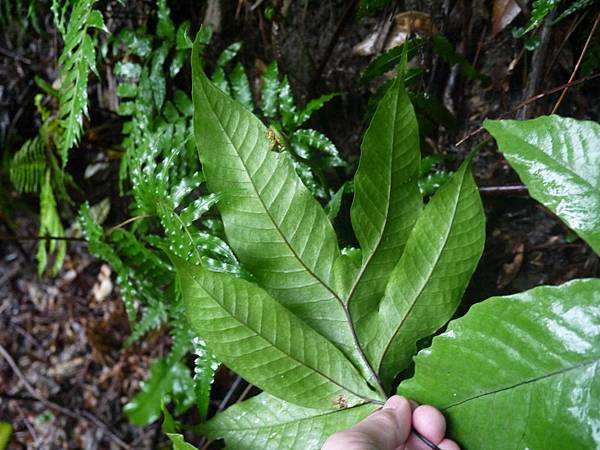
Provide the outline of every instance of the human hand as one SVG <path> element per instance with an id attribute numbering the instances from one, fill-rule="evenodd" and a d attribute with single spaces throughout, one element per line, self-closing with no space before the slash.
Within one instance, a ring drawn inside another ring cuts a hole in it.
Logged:
<path id="1" fill-rule="evenodd" d="M 418 406 L 409 402 L 406 398 L 395 395 L 391 397 L 383 407 L 350 429 L 333 434 L 325 443 L 322 450 L 429 450 L 437 448 L 444 450 L 460 450 L 459 446 L 453 441 L 445 438 L 446 424 L 443 415 L 434 407 L 427 405 Z M 434 446 L 429 445 L 415 433 L 413 429 L 423 437 L 431 442 Z"/>

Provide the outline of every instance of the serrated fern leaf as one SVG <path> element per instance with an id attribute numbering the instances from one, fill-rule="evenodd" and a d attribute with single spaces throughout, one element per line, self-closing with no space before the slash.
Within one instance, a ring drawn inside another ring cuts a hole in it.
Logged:
<path id="1" fill-rule="evenodd" d="M 254 109 L 254 105 L 249 80 L 241 63 L 237 63 L 229 77 L 231 85 L 233 99 L 235 99 L 251 111 Z"/>
<path id="2" fill-rule="evenodd" d="M 523 28 L 516 29 L 513 33 L 515 37 L 519 38 L 523 36 L 529 32 L 539 27 L 542 23 L 546 17 L 552 10 L 558 6 L 560 0 L 536 0 L 533 2 L 531 16 L 527 25 Z"/>
<path id="3" fill-rule="evenodd" d="M 40 228 L 39 232 L 40 236 L 55 236 L 60 237 L 64 236 L 64 229 L 56 207 L 56 203 L 53 192 L 50 177 L 50 171 L 46 171 L 45 179 L 42 185 L 40 195 Z M 40 240 L 36 257 L 38 264 L 38 274 L 41 276 L 47 266 L 48 260 L 48 254 L 54 254 L 54 260 L 51 271 L 53 275 L 56 275 L 60 269 L 66 253 L 66 241 L 49 239 L 51 240 Z"/>
<path id="4" fill-rule="evenodd" d="M 194 388 L 196 396 L 196 400 L 201 419 L 204 421 L 207 417 L 210 397 L 211 387 L 214 380 L 215 373 L 219 366 L 219 363 L 214 356 L 210 352 L 206 346 L 205 342 L 199 338 L 194 338 L 193 342 L 194 353 L 196 356 L 194 363 Z"/>
<path id="5" fill-rule="evenodd" d="M 104 25 L 101 14 L 91 8 L 96 0 L 77 0 L 73 5 L 68 23 L 64 28 L 64 14 L 57 22 L 59 29 L 63 34 L 64 48 L 59 60 L 61 85 L 59 93 L 59 104 L 58 117 L 62 132 L 58 145 L 63 167 L 67 164 L 69 150 L 78 143 L 83 125 L 83 116 L 87 114 L 87 97 L 88 75 L 91 70 L 95 70 L 95 53 L 94 42 L 88 33 L 88 27 L 104 29 Z"/>
<path id="6" fill-rule="evenodd" d="M 553 21 L 553 25 L 554 24 L 560 21 L 576 12 L 588 7 L 597 2 L 599 0 L 575 0 L 570 6 L 561 13 L 557 19 Z"/>
<path id="7" fill-rule="evenodd" d="M 138 322 L 134 324 L 130 335 L 127 339 L 125 345 L 128 346 L 134 343 L 153 329 L 157 329 L 165 322 L 167 315 L 166 307 L 161 301 L 156 301 L 144 309 L 142 318 Z"/>
<path id="8" fill-rule="evenodd" d="M 43 143 L 39 135 L 27 141 L 15 154 L 10 164 L 10 178 L 17 191 L 30 193 L 39 191 L 43 182 L 47 166 L 45 150 Z"/>

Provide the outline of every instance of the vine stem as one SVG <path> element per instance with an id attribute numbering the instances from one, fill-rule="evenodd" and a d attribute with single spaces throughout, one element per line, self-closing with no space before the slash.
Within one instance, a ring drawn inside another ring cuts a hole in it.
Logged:
<path id="1" fill-rule="evenodd" d="M 600 22 L 600 11 L 597 16 L 590 32 L 588 36 L 578 60 L 568 81 L 567 86 L 563 89 L 559 98 L 552 109 L 551 114 L 555 114 L 562 101 L 566 95 L 569 88 L 568 84 L 572 82 L 575 76 L 578 71 L 584 57 L 587 51 L 593 36 Z"/>

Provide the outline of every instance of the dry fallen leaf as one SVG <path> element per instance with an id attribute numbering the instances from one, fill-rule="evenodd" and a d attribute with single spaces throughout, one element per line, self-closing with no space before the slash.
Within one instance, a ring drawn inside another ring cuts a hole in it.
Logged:
<path id="1" fill-rule="evenodd" d="M 352 55 L 367 56 L 375 54 L 383 50 L 387 50 L 400 45 L 411 36 L 430 37 L 438 32 L 437 31 L 431 15 L 417 11 L 408 11 L 394 16 L 391 25 L 388 21 L 388 26 L 379 26 L 377 30 L 370 34 L 362 41 L 353 47 Z"/>
<path id="2" fill-rule="evenodd" d="M 513 258 L 511 262 L 503 264 L 501 273 L 499 274 L 497 282 L 497 287 L 501 289 L 507 286 L 515 279 L 521 268 L 523 262 L 524 252 L 524 243 L 520 242 L 521 243 L 516 244 L 513 251 Z"/>
<path id="3" fill-rule="evenodd" d="M 494 0 L 493 6 L 492 29 L 492 35 L 496 35 L 507 27 L 518 15 L 521 11 L 521 9 L 515 0 Z"/>

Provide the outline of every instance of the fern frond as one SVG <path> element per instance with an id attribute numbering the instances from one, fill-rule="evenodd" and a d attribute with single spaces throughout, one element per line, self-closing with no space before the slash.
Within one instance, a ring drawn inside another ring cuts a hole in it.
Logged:
<path id="1" fill-rule="evenodd" d="M 590 6 L 599 0 L 576 0 L 560 14 L 558 18 L 553 21 L 553 25 L 554 24 L 560 21 L 574 13 Z"/>
<path id="2" fill-rule="evenodd" d="M 12 183 L 17 191 L 30 193 L 35 192 L 39 192 L 43 182 L 47 166 L 45 147 L 39 135 L 24 143 L 20 149 L 16 152 L 10 164 L 10 179 Z"/>
<path id="3" fill-rule="evenodd" d="M 63 34 L 64 48 L 59 60 L 61 85 L 59 93 L 59 104 L 58 117 L 62 132 L 58 145 L 63 167 L 67 164 L 69 150 L 78 143 L 83 125 L 83 116 L 87 114 L 87 97 L 88 75 L 91 70 L 95 71 L 95 62 L 96 56 L 94 42 L 88 32 L 89 27 L 105 30 L 103 19 L 99 11 L 91 9 L 97 0 L 76 0 L 73 5 L 67 27 L 64 26 L 64 13 L 58 17 L 57 25 Z"/>
<path id="4" fill-rule="evenodd" d="M 39 234 L 42 236 L 55 236 L 60 237 L 64 236 L 64 229 L 57 210 L 50 177 L 50 171 L 46 170 L 45 179 L 42 185 L 40 195 L 40 227 Z M 52 274 L 56 275 L 60 269 L 66 253 L 66 241 L 48 240 L 40 240 L 36 257 L 38 261 L 38 275 L 42 275 L 47 265 L 48 254 L 54 254 L 54 261 L 52 267 Z"/>
<path id="5" fill-rule="evenodd" d="M 208 349 L 202 339 L 196 337 L 193 340 L 194 353 L 196 356 L 194 363 L 194 388 L 196 396 L 196 401 L 201 420 L 205 420 L 207 418 L 211 388 L 214 380 L 215 373 L 219 366 L 218 362 L 214 356 Z"/>
<path id="6" fill-rule="evenodd" d="M 129 346 L 134 343 L 150 331 L 158 328 L 165 322 L 167 315 L 165 304 L 159 301 L 156 301 L 144 309 L 142 318 L 133 327 L 130 335 L 126 341 L 125 345 Z M 122 291 L 123 287 L 121 287 Z"/>

